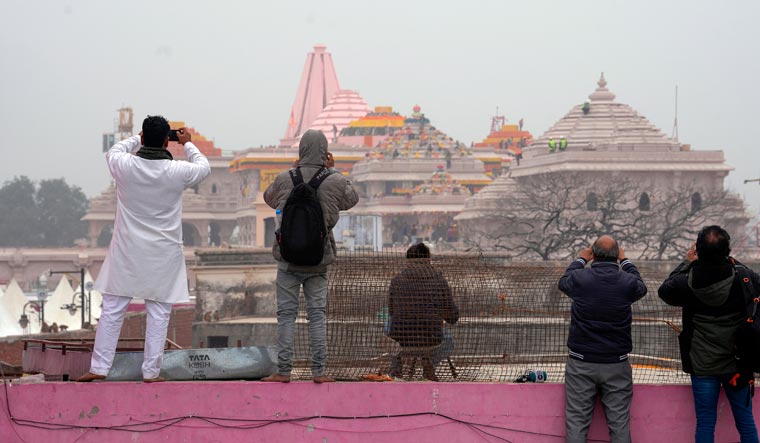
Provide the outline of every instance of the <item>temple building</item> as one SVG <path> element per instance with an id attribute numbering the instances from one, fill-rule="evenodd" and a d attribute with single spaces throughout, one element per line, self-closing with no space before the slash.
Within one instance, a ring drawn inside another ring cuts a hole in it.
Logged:
<path id="1" fill-rule="evenodd" d="M 238 211 L 241 201 L 237 178 L 228 172 L 232 156 L 223 155 L 222 150 L 214 145 L 213 141 L 207 139 L 194 128 L 188 128 L 193 142 L 208 159 L 211 167 L 211 173 L 208 178 L 198 185 L 185 191 L 183 195 L 183 241 L 186 246 L 203 247 L 228 243 L 237 223 Z M 90 209 L 83 219 L 88 222 L 88 240 L 91 247 L 106 247 L 110 241 L 116 210 L 116 189 L 113 183 L 98 196 L 90 199 Z M 184 159 L 184 149 L 177 143 L 171 141 L 168 148 L 175 159 Z M 173 130 L 186 126 L 184 122 L 174 121 L 169 123 Z"/>
<path id="2" fill-rule="evenodd" d="M 447 238 L 455 215 L 462 209 L 465 198 L 492 181 L 483 162 L 471 154 L 472 150 L 431 125 L 429 119 L 423 115 L 419 106 L 415 106 L 412 115 L 407 118 L 393 111 L 391 107 L 376 107 L 372 113 L 363 115 L 348 123 L 340 132 L 337 143 L 331 143 L 329 148 L 334 156 L 336 169 L 345 175 L 350 175 L 363 197 L 351 214 L 359 217 L 352 224 L 378 223 L 368 220 L 365 216 L 381 217 L 380 227 L 373 241 L 391 242 L 396 239 L 395 226 L 420 231 L 414 238 L 427 239 Z M 291 168 L 298 156 L 298 147 L 282 147 L 253 148 L 237 153 L 228 167 L 238 181 L 240 201 L 236 217 L 238 227 L 237 244 L 269 248 L 274 240 L 275 212 L 263 201 L 263 192 L 280 173 Z M 490 166 L 495 170 L 501 170 L 501 157 L 492 154 Z M 434 191 L 424 186 L 426 182 L 439 182 Z M 336 233 L 336 241 L 342 242 L 342 230 Z"/>
<path id="3" fill-rule="evenodd" d="M 322 131 L 331 143 L 337 143 L 339 134 L 354 121 L 367 115 L 370 110 L 366 102 L 357 92 L 348 90 L 341 90 L 336 93 L 308 128 Z M 298 139 L 300 142 L 300 135 Z"/>
<path id="4" fill-rule="evenodd" d="M 367 149 L 359 152 L 336 143 L 341 131 L 370 112 L 370 108 L 358 92 L 340 88 L 332 57 L 324 45 L 316 45 L 313 52 L 308 54 L 288 121 L 285 135 L 276 146 L 251 148 L 236 152 L 234 157 L 229 159 L 227 171 L 236 184 L 235 194 L 239 203 L 236 209 L 237 230 L 235 239 L 237 244 L 249 246 L 270 247 L 274 239 L 275 213 L 263 200 L 263 193 L 279 173 L 290 169 L 298 158 L 298 144 L 303 133 L 310 129 L 321 130 L 327 138 L 338 170 L 347 175 L 353 165 L 363 157 Z"/>
<path id="5" fill-rule="evenodd" d="M 308 129 L 321 130 L 327 136 L 335 161 L 335 166 L 342 174 L 351 176 L 364 197 L 351 216 L 351 224 L 373 225 L 374 242 L 401 242 L 394 226 L 400 227 L 398 232 L 417 230 L 416 235 L 406 235 L 407 239 L 448 239 L 454 216 L 460 211 L 466 198 L 481 189 L 508 168 L 514 154 L 514 146 L 523 146 L 532 139 L 529 132 L 503 124 L 482 143 L 473 149 L 433 127 L 418 105 L 408 118 L 387 105 L 371 108 L 358 92 L 340 88 L 332 58 L 324 46 L 318 45 L 308 54 L 285 134 L 278 146 L 251 148 L 228 155 L 191 127 L 194 144 L 209 158 L 212 169 L 210 177 L 194 188 L 185 191 L 183 198 L 183 231 L 185 246 L 200 247 L 227 243 L 268 248 L 274 240 L 275 213 L 263 200 L 263 192 L 278 174 L 291 168 L 298 157 L 298 145 L 301 135 Z M 112 185 L 100 195 L 92 199 L 90 209 L 84 218 L 88 223 L 88 237 L 91 247 L 106 246 L 110 240 L 111 229 L 115 216 L 116 190 Z M 176 159 L 185 156 L 182 147 L 171 142 L 169 148 Z M 183 122 L 171 122 L 172 129 L 184 126 Z M 343 232 L 338 232 L 335 237 L 340 241 Z"/>
<path id="6" fill-rule="evenodd" d="M 326 51 L 326 45 L 316 45 L 313 52 L 308 54 L 304 67 L 295 100 L 290 113 L 285 135 L 280 141 L 280 146 L 297 146 L 299 137 L 312 125 L 334 96 L 341 90 L 333 62 L 331 54 Z"/>
<path id="7" fill-rule="evenodd" d="M 690 146 L 666 135 L 627 104 L 617 102 L 602 73 L 596 89 L 585 103 L 577 105 L 529 146 L 522 149 L 524 157 L 519 166 L 513 164 L 508 175 L 504 175 L 468 200 L 457 220 L 465 240 L 486 250 L 494 247 L 494 233 L 504 229 L 503 239 L 539 234 L 526 232 L 525 220 L 531 218 L 524 196 L 553 182 L 558 187 L 546 191 L 547 201 L 554 196 L 567 195 L 572 202 L 559 202 L 567 210 L 564 215 L 611 223 L 603 218 L 602 203 L 608 196 L 595 189 L 615 189 L 611 184 L 617 184 L 620 196 L 631 201 L 612 201 L 611 209 L 635 218 L 629 223 L 639 229 L 655 216 L 673 218 L 659 220 L 651 226 L 665 228 L 671 221 L 675 227 L 679 216 L 692 215 L 705 223 L 713 222 L 725 225 L 732 232 L 740 232 L 748 220 L 741 197 L 724 192 L 724 179 L 733 168 L 725 163 L 723 151 L 693 151 Z M 652 251 L 642 244 L 630 245 L 625 249 L 650 258 L 668 258 L 676 255 L 676 249 L 689 246 L 684 238 L 660 238 L 659 251 Z M 509 219 L 511 226 L 497 225 L 497 220 Z M 705 215 L 705 206 L 714 204 L 713 213 Z M 503 250 L 515 245 L 503 244 L 497 246 Z M 707 200 L 716 195 L 719 199 L 712 203 Z M 678 194 L 679 200 L 667 200 Z M 690 231 L 684 233 L 684 237 L 691 237 Z M 652 235 L 643 231 L 642 236 Z"/>
<path id="8" fill-rule="evenodd" d="M 518 165 L 523 156 L 523 149 L 532 143 L 533 137 L 529 131 L 523 130 L 523 119 L 521 118 L 518 124 L 507 124 L 505 116 L 499 115 L 497 110 L 497 114 L 492 119 L 490 134 L 483 141 L 473 144 L 473 151 L 475 156 L 482 159 L 485 163 L 489 164 L 488 159 L 494 156 L 498 156 L 501 161 L 501 165 L 502 169 L 506 169 L 515 161 Z M 487 168 L 488 175 L 495 175 L 492 168 Z"/>
<path id="9" fill-rule="evenodd" d="M 403 128 L 406 117 L 394 111 L 392 107 L 388 106 L 376 106 L 373 111 L 360 118 L 353 121 L 346 127 L 342 129 L 338 138 L 338 143 L 347 146 L 353 146 L 374 147 Z"/>
<path id="10" fill-rule="evenodd" d="M 263 147 L 261 148 L 252 148 L 238 152 L 228 163 L 228 174 L 237 186 L 235 193 L 240 202 L 236 212 L 236 218 L 238 225 L 237 244 L 261 247 L 270 247 L 274 239 L 275 221 L 275 212 L 263 201 L 263 193 L 279 174 L 291 168 L 300 155 L 297 147 Z M 369 148 L 362 149 L 330 144 L 329 149 L 333 154 L 336 169 L 345 175 L 349 174 L 354 164 L 363 158 Z"/>
<path id="11" fill-rule="evenodd" d="M 419 106 L 415 106 L 412 115 L 406 119 L 403 127 L 366 154 L 365 158 L 356 164 L 351 171 L 351 176 L 362 197 L 356 207 L 348 212 L 352 214 L 375 215 L 382 217 L 382 238 L 386 246 L 417 240 L 435 241 L 449 238 L 454 224 L 453 218 L 462 208 L 467 197 L 492 181 L 486 173 L 483 162 L 472 155 L 472 150 L 464 144 L 457 141 L 432 125 Z"/>

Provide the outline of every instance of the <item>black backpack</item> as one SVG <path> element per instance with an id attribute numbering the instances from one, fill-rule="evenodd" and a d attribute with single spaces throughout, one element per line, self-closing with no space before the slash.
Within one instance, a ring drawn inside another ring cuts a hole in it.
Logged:
<path id="1" fill-rule="evenodd" d="M 282 211 L 282 220 L 280 228 L 277 234 L 277 238 L 282 258 L 289 263 L 300 266 L 316 266 L 323 260 L 325 241 L 329 241 L 322 208 L 317 195 L 317 190 L 321 183 L 332 173 L 324 167 L 319 170 L 309 182 L 305 184 L 299 167 L 289 171 L 290 176 L 293 183 L 293 188 L 286 201 Z"/>
<path id="2" fill-rule="evenodd" d="M 755 288 L 750 274 L 745 266 L 738 263 L 734 262 L 736 271 L 742 282 L 742 287 L 746 304 L 746 321 L 737 329 L 736 336 L 736 359 L 741 371 L 745 371 L 760 372 L 760 296 Z"/>

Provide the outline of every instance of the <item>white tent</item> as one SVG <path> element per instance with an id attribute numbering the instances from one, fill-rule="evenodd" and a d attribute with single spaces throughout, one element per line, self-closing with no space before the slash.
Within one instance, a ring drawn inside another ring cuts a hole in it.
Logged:
<path id="1" fill-rule="evenodd" d="M 18 317 L 14 317 L 9 309 L 8 309 L 3 305 L 4 291 L 0 287 L 0 337 L 3 337 L 13 335 L 19 335 L 23 334 L 23 331 L 18 323 Z"/>
<path id="2" fill-rule="evenodd" d="M 65 274 L 60 280 L 55 290 L 47 299 L 45 305 L 45 321 L 49 326 L 55 323 L 59 326 L 67 326 L 69 330 L 81 329 L 81 313 L 77 310 L 72 314 L 69 310 L 61 309 L 62 306 L 73 302 L 78 303 L 78 298 L 74 301 L 74 296 L 75 292 L 72 288 Z"/>
<path id="3" fill-rule="evenodd" d="M 8 285 L 2 298 L 0 298 L 0 306 L 16 323 L 24 310 L 24 307 L 29 300 L 24 293 L 14 278 Z M 29 318 L 29 325 L 27 333 L 39 333 L 41 329 L 41 324 L 37 315 L 29 315 L 30 310 L 27 310 L 27 314 Z"/>
<path id="4" fill-rule="evenodd" d="M 92 325 L 96 324 L 101 315 L 102 311 L 102 294 L 97 291 L 93 290 L 89 292 L 91 299 L 91 311 Z M 85 274 L 85 285 L 89 284 L 87 283 L 94 284 L 94 281 L 88 269 Z"/>
<path id="5" fill-rule="evenodd" d="M 4 307 L 0 307 L 0 337 L 15 335 L 21 335 L 25 332 L 21 328 L 18 322 L 18 318 L 12 317 L 10 312 L 5 309 Z"/>

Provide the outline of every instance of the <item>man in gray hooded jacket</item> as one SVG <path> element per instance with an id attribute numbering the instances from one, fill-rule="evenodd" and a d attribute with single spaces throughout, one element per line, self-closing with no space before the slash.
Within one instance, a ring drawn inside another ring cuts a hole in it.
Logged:
<path id="1" fill-rule="evenodd" d="M 273 252 L 274 257 L 278 262 L 277 282 L 278 352 L 278 372 L 262 380 L 289 383 L 292 366 L 293 346 L 299 294 L 302 286 L 307 305 L 313 381 L 317 383 L 331 382 L 335 380 L 325 374 L 325 365 L 327 353 L 326 338 L 327 275 L 328 269 L 335 259 L 336 247 L 332 231 L 339 218 L 339 212 L 353 207 L 358 201 L 358 196 L 350 181 L 334 169 L 334 162 L 327 149 L 328 145 L 325 135 L 320 130 L 308 130 L 303 135 L 299 144 L 299 157 L 298 164 L 305 183 L 309 182 L 322 168 L 328 168 L 332 172 L 317 189 L 317 196 L 321 205 L 329 238 L 325 243 L 324 255 L 320 263 L 314 266 L 299 266 L 289 263 L 282 258 L 278 242 L 274 241 Z M 274 181 L 264 193 L 264 200 L 271 208 L 282 210 L 294 186 L 288 170 L 279 174 Z"/>
<path id="2" fill-rule="evenodd" d="M 753 417 L 751 402 L 752 385 L 754 381 L 752 370 L 737 365 L 735 343 L 736 331 L 747 319 L 746 305 L 752 300 L 745 293 L 754 294 L 760 287 L 760 276 L 730 257 L 730 236 L 723 228 L 714 225 L 705 227 L 699 232 L 697 241 L 688 252 L 685 259 L 671 274 L 658 290 L 659 296 L 670 305 L 683 307 L 683 329 L 679 336 L 683 371 L 690 374 L 697 421 L 696 442 L 713 442 L 717 416 L 717 405 L 721 385 L 731 406 L 737 429 L 741 436 L 741 442 L 758 442 L 758 436 Z M 745 285 L 750 290 L 745 292 Z"/>

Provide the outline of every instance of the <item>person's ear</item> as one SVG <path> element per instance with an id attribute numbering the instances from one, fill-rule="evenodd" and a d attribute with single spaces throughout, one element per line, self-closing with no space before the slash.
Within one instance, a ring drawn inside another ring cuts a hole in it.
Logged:
<path id="1" fill-rule="evenodd" d="M 144 145 L 144 136 L 142 132 L 138 135 L 140 135 L 140 143 L 143 147 Z"/>
<path id="2" fill-rule="evenodd" d="M 164 142 L 163 147 L 163 148 L 167 148 L 169 143 L 169 137 L 167 136 Z"/>

